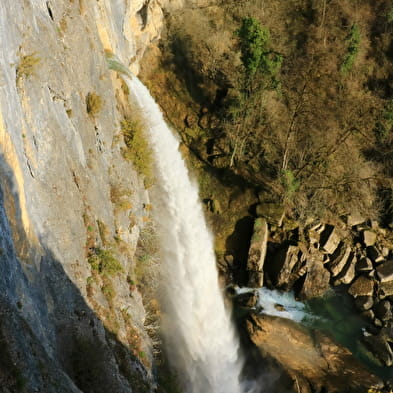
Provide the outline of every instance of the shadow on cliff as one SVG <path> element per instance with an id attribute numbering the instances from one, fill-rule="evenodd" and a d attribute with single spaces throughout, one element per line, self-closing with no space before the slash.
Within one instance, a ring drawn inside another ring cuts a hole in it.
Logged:
<path id="1" fill-rule="evenodd" d="M 117 393 L 134 391 L 142 393 L 150 391 L 147 373 L 138 359 L 117 339 L 115 334 L 104 327 L 103 323 L 85 301 L 79 290 L 67 275 L 61 264 L 45 245 L 45 239 L 39 239 L 39 245 L 32 246 L 23 228 L 21 208 L 12 170 L 0 155 L 0 365 L 0 389 L 2 393 L 25 392 L 60 393 L 64 392 L 105 393 L 112 391 Z"/>

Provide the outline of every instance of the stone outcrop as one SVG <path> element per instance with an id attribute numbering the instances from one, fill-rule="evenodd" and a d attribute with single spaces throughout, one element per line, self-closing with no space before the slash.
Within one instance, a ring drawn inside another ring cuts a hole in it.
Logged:
<path id="1" fill-rule="evenodd" d="M 0 23 L 2 54 L 0 61 L 0 218 L 1 265 L 0 269 L 1 351 L 8 360 L 0 363 L 0 375 L 11 375 L 6 381 L 0 377 L 1 391 L 22 391 L 47 393 L 93 391 L 98 393 L 112 390 L 119 393 L 134 391 L 136 383 L 145 392 L 153 382 L 150 368 L 153 357 L 153 344 L 145 329 L 146 315 L 141 294 L 135 284 L 136 251 L 140 233 L 150 219 L 148 210 L 149 198 L 140 176 L 131 162 L 124 159 L 123 152 L 126 147 L 121 134 L 120 123 L 131 111 L 126 87 L 117 73 L 108 69 L 105 57 L 105 49 L 113 51 L 128 67 L 132 58 L 134 71 L 138 71 L 138 62 L 151 41 L 157 39 L 162 25 L 162 11 L 157 1 L 109 1 L 27 1 L 21 4 L 12 0 L 3 0 L 0 7 Z M 110 273 L 104 271 L 99 256 L 108 258 L 114 266 Z M 18 380 L 25 386 L 17 390 Z"/>
<path id="2" fill-rule="evenodd" d="M 252 236 L 248 255 L 247 266 L 247 271 L 249 279 L 248 284 L 249 287 L 263 287 L 263 267 L 266 255 L 267 248 L 268 234 L 268 226 L 266 220 L 263 218 L 259 218 L 255 220 L 254 227 L 253 236 Z"/>
<path id="3" fill-rule="evenodd" d="M 250 315 L 247 321 L 247 328 L 252 341 L 263 355 L 271 356 L 285 368 L 294 381 L 294 391 L 306 393 L 317 391 L 339 391 L 364 392 L 371 388 L 380 388 L 383 384 L 379 379 L 368 371 L 355 360 L 348 349 L 337 344 L 332 339 L 317 331 L 308 331 L 294 322 L 276 317 Z"/>

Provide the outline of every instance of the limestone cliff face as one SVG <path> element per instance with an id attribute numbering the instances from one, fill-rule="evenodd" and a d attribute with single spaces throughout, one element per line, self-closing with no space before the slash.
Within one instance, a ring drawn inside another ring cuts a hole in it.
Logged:
<path id="1" fill-rule="evenodd" d="M 86 0 L 55 1 L 33 0 L 2 0 L 0 6 L 0 270 L 0 384 L 3 392 L 25 391 L 32 392 L 116 392 L 149 391 L 152 381 L 150 370 L 152 358 L 151 342 L 144 330 L 145 314 L 142 298 L 135 285 L 135 252 L 141 230 L 149 221 L 148 194 L 132 164 L 123 158 L 124 147 L 119 124 L 129 109 L 127 94 L 118 75 L 107 68 L 104 49 L 111 50 L 137 73 L 138 63 L 149 43 L 158 39 L 162 25 L 162 9 L 157 1 L 104 0 L 91 2 Z M 99 258 L 106 258 L 114 263 L 115 269 L 106 272 L 104 261 Z"/>

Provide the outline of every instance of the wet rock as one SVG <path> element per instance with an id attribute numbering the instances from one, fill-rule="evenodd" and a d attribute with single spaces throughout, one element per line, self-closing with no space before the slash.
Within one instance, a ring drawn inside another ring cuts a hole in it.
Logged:
<path id="1" fill-rule="evenodd" d="M 355 280 L 353 284 L 349 287 L 348 293 L 354 297 L 363 296 L 372 296 L 374 291 L 374 281 L 371 279 L 364 276 L 361 276 Z"/>
<path id="2" fill-rule="evenodd" d="M 321 235 L 321 239 L 320 240 L 321 244 L 321 248 L 327 253 L 329 254 L 333 254 L 335 250 L 336 250 L 340 242 L 340 237 L 335 228 L 335 227 L 330 225 L 326 225 L 326 227 L 324 231 Z"/>
<path id="3" fill-rule="evenodd" d="M 286 311 L 285 307 L 283 305 L 276 303 L 275 305 L 274 303 L 274 308 L 279 311 L 281 312 Z"/>
<path id="4" fill-rule="evenodd" d="M 269 224 L 276 225 L 280 227 L 282 225 L 283 219 L 285 214 L 283 205 L 275 203 L 265 202 L 258 204 L 256 208 L 256 213 L 258 217 L 262 217 L 266 218 L 266 219 Z"/>
<path id="5" fill-rule="evenodd" d="M 373 231 L 369 230 L 365 230 L 362 235 L 363 237 L 363 242 L 365 246 L 373 246 L 375 243 L 377 238 L 377 234 Z"/>
<path id="6" fill-rule="evenodd" d="M 251 287 L 263 287 L 263 268 L 267 250 L 268 230 L 266 219 L 262 218 L 255 219 L 254 230 L 249 250 L 247 264 L 247 272 L 249 277 L 248 286 Z"/>
<path id="7" fill-rule="evenodd" d="M 373 270 L 373 266 L 372 262 L 369 258 L 365 257 L 363 257 L 359 259 L 356 265 L 356 270 L 360 272 L 367 272 Z"/>
<path id="8" fill-rule="evenodd" d="M 374 308 L 376 317 L 383 321 L 386 321 L 392 319 L 393 314 L 392 316 L 391 304 L 389 301 L 385 300 L 377 304 Z"/>
<path id="9" fill-rule="evenodd" d="M 393 260 L 389 260 L 381 264 L 376 268 L 377 274 L 378 279 L 382 282 L 384 282 L 393 281 Z"/>
<path id="10" fill-rule="evenodd" d="M 383 325 L 383 323 L 380 319 L 376 318 L 375 318 L 373 322 L 374 322 L 374 325 L 378 327 L 382 327 Z"/>
<path id="11" fill-rule="evenodd" d="M 370 310 L 374 303 L 372 296 L 359 296 L 355 299 L 355 303 L 357 307 L 357 308 L 363 311 Z M 373 316 L 374 318 L 374 314 L 373 312 Z"/>
<path id="12" fill-rule="evenodd" d="M 375 317 L 375 315 L 372 309 L 370 309 L 366 311 L 361 314 L 361 315 L 370 320 L 373 321 Z"/>
<path id="13" fill-rule="evenodd" d="M 238 306 L 251 309 L 256 307 L 258 300 L 258 295 L 256 291 L 252 291 L 250 292 L 244 293 L 236 295 L 233 298 L 234 303 Z"/>
<path id="14" fill-rule="evenodd" d="M 393 363 L 393 355 L 392 350 L 386 339 L 383 334 L 382 334 L 375 336 L 375 335 L 364 337 L 362 341 L 366 344 L 370 351 L 383 365 L 387 366 L 391 366 Z"/>
<path id="15" fill-rule="evenodd" d="M 355 360 L 349 350 L 337 344 L 327 336 L 318 331 L 311 332 L 290 320 L 265 315 L 257 316 L 251 314 L 247 320 L 247 329 L 253 342 L 263 355 L 272 356 L 289 374 L 295 381 L 305 381 L 310 384 L 309 391 L 339 391 L 364 392 L 372 386 L 381 386 L 381 381 L 367 370 Z M 301 392 L 307 391 L 300 389 Z"/>

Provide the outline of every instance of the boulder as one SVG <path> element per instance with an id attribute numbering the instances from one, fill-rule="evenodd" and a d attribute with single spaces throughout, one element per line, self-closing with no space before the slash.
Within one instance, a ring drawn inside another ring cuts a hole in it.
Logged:
<path id="1" fill-rule="evenodd" d="M 248 253 L 247 266 L 248 278 L 249 276 L 248 285 L 250 287 L 263 287 L 263 268 L 267 250 L 268 230 L 266 219 L 262 218 L 256 218 L 254 225 L 254 231 L 251 240 L 249 251 Z"/>
<path id="2" fill-rule="evenodd" d="M 320 240 L 320 244 L 322 249 L 328 254 L 333 254 L 337 248 L 340 243 L 340 237 L 336 230 L 334 226 L 328 225 L 326 225 L 325 230 L 322 232 Z"/>
<path id="3" fill-rule="evenodd" d="M 269 224 L 276 225 L 280 227 L 282 224 L 283 219 L 285 214 L 283 205 L 277 203 L 269 202 L 263 202 L 259 204 L 258 204 L 256 208 L 256 213 L 258 217 L 262 217 L 266 218 L 266 219 Z"/>
<path id="4" fill-rule="evenodd" d="M 389 367 L 389 366 L 393 365 L 393 353 L 391 348 L 387 340 L 385 335 L 383 334 L 382 329 L 380 335 L 372 335 L 364 337 L 362 341 L 363 341 L 375 358 L 379 360 L 382 364 Z"/>
<path id="5" fill-rule="evenodd" d="M 380 299 L 381 298 L 382 298 L 393 295 L 393 281 L 387 281 L 389 282 L 384 282 L 380 283 L 379 288 Z"/>
<path id="6" fill-rule="evenodd" d="M 325 229 L 325 225 L 321 223 L 318 223 L 318 224 L 310 228 L 308 232 L 309 241 L 311 245 L 315 248 L 319 248 L 320 246 L 320 240 L 321 234 Z"/>
<path id="7" fill-rule="evenodd" d="M 374 307 L 374 309 L 376 317 L 383 321 L 386 321 L 392 319 L 393 314 L 392 316 L 391 304 L 388 300 L 384 300 L 380 302 Z"/>
<path id="8" fill-rule="evenodd" d="M 366 247 L 369 246 L 374 246 L 375 242 L 376 242 L 377 236 L 376 232 L 375 232 L 371 230 L 364 230 L 362 234 L 363 240 L 363 242 Z"/>
<path id="9" fill-rule="evenodd" d="M 270 278 L 271 278 L 276 286 L 281 288 L 290 289 L 298 276 L 294 280 L 294 275 L 298 272 L 305 263 L 304 259 L 301 252 L 297 246 L 287 245 L 276 252 L 270 260 L 268 266 L 267 266 Z"/>
<path id="10" fill-rule="evenodd" d="M 372 262 L 376 263 L 380 263 L 384 261 L 384 259 L 382 255 L 380 253 L 378 249 L 374 246 L 368 246 L 366 250 L 367 251 L 367 255 L 371 260 Z"/>
<path id="11" fill-rule="evenodd" d="M 355 303 L 358 309 L 362 310 L 360 311 L 365 311 L 370 310 L 374 303 L 372 296 L 359 296 L 355 299 Z"/>
<path id="12" fill-rule="evenodd" d="M 369 388 L 382 386 L 382 382 L 356 360 L 348 349 L 335 343 L 331 338 L 318 331 L 310 331 L 291 320 L 264 315 L 258 315 L 251 314 L 246 322 L 251 341 L 255 344 L 263 356 L 271 356 L 285 369 L 295 382 L 294 390 L 298 392 L 321 391 L 335 391 L 366 392 Z M 312 387 L 303 386 L 303 381 Z"/>
<path id="13" fill-rule="evenodd" d="M 363 257 L 359 259 L 356 265 L 356 270 L 360 272 L 366 272 L 371 271 L 373 270 L 373 266 L 372 262 L 369 258 L 365 257 Z"/>
<path id="14" fill-rule="evenodd" d="M 348 291 L 349 294 L 356 298 L 356 297 L 361 296 L 372 296 L 374 291 L 374 280 L 364 276 L 359 276 L 350 287 Z"/>
<path id="15" fill-rule="evenodd" d="M 370 319 L 368 320 L 373 321 L 375 317 L 375 315 L 372 309 L 370 309 L 366 311 L 361 314 L 361 315 L 367 319 Z"/>
<path id="16" fill-rule="evenodd" d="M 355 276 L 356 258 L 353 253 L 351 253 L 349 258 L 348 258 L 347 262 L 342 271 L 337 278 L 334 283 L 334 285 L 338 285 L 343 284 L 347 285 L 351 283 L 354 280 Z"/>
<path id="17" fill-rule="evenodd" d="M 366 220 L 364 217 L 357 213 L 353 213 L 347 217 L 347 225 L 351 227 L 364 223 Z"/>
<path id="18" fill-rule="evenodd" d="M 233 301 L 236 305 L 244 308 L 251 309 L 256 307 L 258 302 L 258 294 L 254 289 L 254 291 L 243 293 L 233 296 Z"/>
<path id="19" fill-rule="evenodd" d="M 382 282 L 386 282 L 393 281 L 393 260 L 389 260 L 381 264 L 376 268 L 377 274 L 378 279 Z"/>
<path id="20" fill-rule="evenodd" d="M 382 250 L 382 255 L 385 259 L 386 258 L 389 256 L 390 251 L 388 247 L 383 247 Z"/>
<path id="21" fill-rule="evenodd" d="M 348 246 L 343 245 L 345 244 L 341 244 L 339 248 L 337 248 L 337 252 L 335 252 L 332 256 L 332 260 L 329 264 L 328 262 L 328 267 L 331 272 L 333 277 L 335 277 L 339 275 L 342 271 L 344 267 L 347 263 L 351 255 L 351 248 Z"/>
<path id="22" fill-rule="evenodd" d="M 323 261 L 317 253 L 312 253 L 308 259 L 306 263 L 307 271 L 305 277 L 304 282 L 301 289 L 298 294 L 298 297 L 303 300 L 309 299 L 315 297 L 319 297 L 323 295 L 329 288 L 330 274 L 327 269 L 325 269 Z"/>

